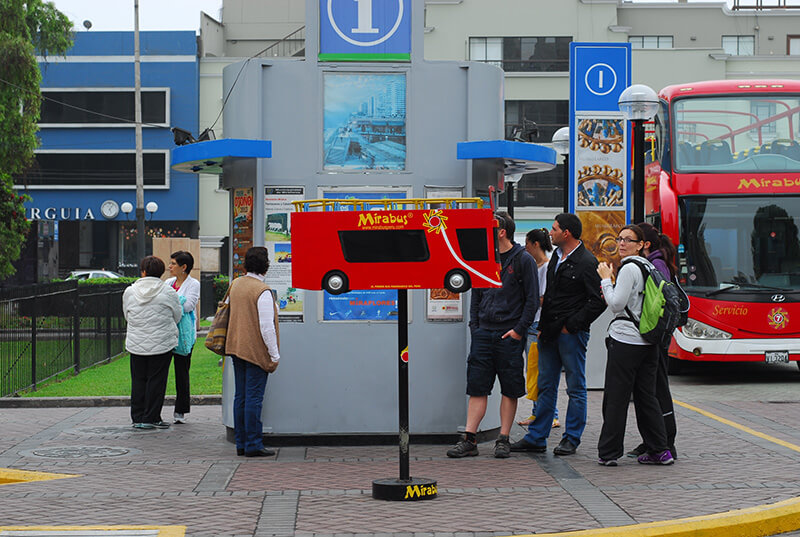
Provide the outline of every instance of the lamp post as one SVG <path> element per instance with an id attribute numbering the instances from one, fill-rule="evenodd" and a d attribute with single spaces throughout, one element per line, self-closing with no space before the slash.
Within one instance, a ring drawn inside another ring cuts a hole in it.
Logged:
<path id="1" fill-rule="evenodd" d="M 505 190 L 507 198 L 507 213 L 513 220 L 514 216 L 514 206 L 515 186 L 521 179 L 523 175 L 522 173 L 512 173 L 504 176 L 505 184 Z"/>
<path id="2" fill-rule="evenodd" d="M 570 132 L 568 127 L 562 127 L 555 132 L 552 138 L 553 147 L 557 152 L 563 156 L 563 174 L 562 178 L 563 198 L 563 213 L 569 212 L 569 202 L 570 198 L 569 183 L 570 174 L 569 169 Z"/>
<path id="3" fill-rule="evenodd" d="M 644 153 L 644 122 L 652 118 L 658 110 L 659 100 L 654 90 L 646 85 L 636 84 L 625 89 L 620 95 L 617 103 L 626 120 L 633 122 L 634 177 L 633 184 L 633 222 L 638 223 L 644 221 Z"/>

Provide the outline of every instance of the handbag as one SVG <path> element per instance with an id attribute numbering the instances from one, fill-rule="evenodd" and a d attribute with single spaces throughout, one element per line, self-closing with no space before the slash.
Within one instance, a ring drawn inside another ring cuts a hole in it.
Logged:
<path id="1" fill-rule="evenodd" d="M 221 356 L 225 356 L 226 339 L 228 328 L 230 308 L 230 304 L 225 301 L 229 296 L 230 287 L 219 304 L 205 341 L 205 347 L 216 354 Z"/>

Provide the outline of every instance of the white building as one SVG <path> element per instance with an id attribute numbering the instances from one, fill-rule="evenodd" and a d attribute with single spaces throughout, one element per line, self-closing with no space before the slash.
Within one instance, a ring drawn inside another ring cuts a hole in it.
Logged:
<path id="1" fill-rule="evenodd" d="M 462 60 L 490 62 L 505 70 L 506 136 L 525 119 L 536 121 L 539 131 L 536 143 L 548 143 L 557 128 L 568 125 L 569 65 L 569 43 L 573 41 L 594 42 L 631 42 L 633 47 L 632 66 L 633 82 L 647 84 L 657 91 L 668 84 L 717 79 L 800 78 L 800 10 L 784 6 L 793 0 L 733 0 L 731 7 L 725 2 L 637 2 L 613 0 L 425 0 L 425 58 L 431 60 Z M 268 0 L 256 3 L 245 0 L 224 0 L 221 24 L 206 16 L 201 31 L 200 93 L 200 131 L 211 124 L 222 106 L 221 69 L 229 63 L 262 51 L 262 55 L 287 56 L 303 55 L 305 0 Z M 523 178 L 516 189 L 516 218 L 529 221 L 524 228 L 548 224 L 562 206 L 561 165 L 552 171 Z M 215 178 L 201 179 L 200 207 L 202 236 L 227 234 L 227 214 L 221 214 Z M 206 216 L 214 218 L 214 225 L 203 223 Z M 214 211 L 203 210 L 213 205 Z"/>

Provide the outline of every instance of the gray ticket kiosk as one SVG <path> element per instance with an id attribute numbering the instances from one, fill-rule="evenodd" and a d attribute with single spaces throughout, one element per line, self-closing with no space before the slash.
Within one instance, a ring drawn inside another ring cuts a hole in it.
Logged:
<path id="1" fill-rule="evenodd" d="M 173 164 L 181 169 L 221 172 L 221 185 L 232 193 L 231 266 L 233 273 L 241 272 L 241 254 L 251 245 L 268 247 L 271 263 L 266 282 L 277 292 L 281 330 L 281 360 L 277 371 L 269 376 L 263 410 L 264 431 L 272 443 L 359 440 L 397 442 L 397 291 L 355 291 L 337 296 L 292 287 L 290 202 L 318 198 L 417 198 L 485 195 L 490 184 L 502 185 L 503 155 L 480 164 L 456 157 L 459 142 L 503 139 L 503 72 L 491 64 L 469 62 L 431 62 L 423 60 L 423 0 L 399 0 L 395 2 L 346 2 L 308 0 L 305 59 L 250 59 L 225 68 L 222 93 L 229 96 L 224 111 L 224 130 L 228 139 L 204 142 L 174 151 Z M 469 297 L 429 290 L 409 291 L 409 373 L 410 429 L 413 436 L 449 441 L 465 423 Z M 223 374 L 223 424 L 232 429 L 233 371 L 228 357 Z M 498 412 L 489 411 L 481 426 L 486 433 L 499 428 Z M 490 397 L 489 409 L 499 408 L 499 386 Z M 369 13 L 356 7 L 372 3 Z"/>

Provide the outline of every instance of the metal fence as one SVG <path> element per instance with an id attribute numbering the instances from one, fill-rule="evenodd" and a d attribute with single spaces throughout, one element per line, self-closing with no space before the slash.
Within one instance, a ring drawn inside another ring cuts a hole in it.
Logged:
<path id="1" fill-rule="evenodd" d="M 38 383 L 64 372 L 71 371 L 76 374 L 83 368 L 111 359 L 123 352 L 126 326 L 122 310 L 122 294 L 127 284 L 95 285 L 79 285 L 75 280 L 0 289 L 0 396 L 6 396 L 28 388 L 36 389 Z"/>

